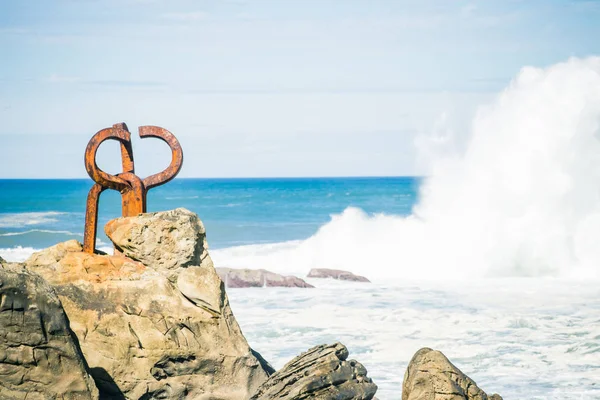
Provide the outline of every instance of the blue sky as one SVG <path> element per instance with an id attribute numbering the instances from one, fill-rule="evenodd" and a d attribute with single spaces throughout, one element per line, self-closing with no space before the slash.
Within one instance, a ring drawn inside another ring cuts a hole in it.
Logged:
<path id="1" fill-rule="evenodd" d="M 466 131 L 476 105 L 490 101 L 524 65 L 546 66 L 574 56 L 600 55 L 600 1 L 514 0 L 493 1 L 261 0 L 170 1 L 162 0 L 0 0 L 0 177 L 86 177 L 82 159 L 86 142 L 98 130 L 124 120 L 133 132 L 140 125 L 161 125 L 176 134 L 184 147 L 185 161 L 180 177 L 409 175 L 420 173 L 415 138 L 437 128 L 442 114 L 452 129 Z M 142 176 L 161 170 L 169 161 L 167 148 L 150 139 L 134 141 L 138 171 Z M 110 143 L 100 150 L 100 163 L 107 171 L 118 172 L 118 150 Z"/>

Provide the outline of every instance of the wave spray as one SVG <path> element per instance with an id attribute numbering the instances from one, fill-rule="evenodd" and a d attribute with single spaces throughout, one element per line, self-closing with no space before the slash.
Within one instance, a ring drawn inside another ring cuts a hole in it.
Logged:
<path id="1" fill-rule="evenodd" d="M 214 251 L 214 255 L 218 265 L 237 267 L 264 268 L 286 273 L 304 273 L 316 267 L 345 269 L 374 278 L 418 278 L 463 279 L 471 277 L 512 276 L 600 277 L 600 57 L 573 59 L 544 69 L 525 67 L 491 105 L 480 107 L 473 121 L 464 152 L 450 156 L 439 156 L 432 162 L 432 172 L 421 187 L 420 199 L 411 216 L 368 215 L 359 209 L 349 208 L 333 218 L 308 240 L 269 245 L 254 245 Z"/>

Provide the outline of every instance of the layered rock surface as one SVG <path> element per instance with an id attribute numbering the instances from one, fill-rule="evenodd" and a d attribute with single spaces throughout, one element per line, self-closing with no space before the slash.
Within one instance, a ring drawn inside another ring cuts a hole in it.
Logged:
<path id="1" fill-rule="evenodd" d="M 370 282 L 367 278 L 362 276 L 356 275 L 351 272 L 342 270 L 322 268 L 315 268 L 310 270 L 307 277 L 312 278 L 330 278 L 338 280 L 350 281 L 357 282 Z"/>
<path id="2" fill-rule="evenodd" d="M 93 380 L 88 373 L 87 366 L 76 339 L 71 331 L 60 301 L 50 286 L 40 277 L 25 270 L 18 264 L 0 263 L 0 299 L 0 399 L 25 399 L 29 400 L 48 399 L 98 399 L 98 391 Z"/>
<path id="3" fill-rule="evenodd" d="M 262 269 L 257 270 L 247 269 L 216 268 L 217 272 L 221 279 L 225 284 L 227 288 L 271 287 L 286 287 L 309 288 L 315 288 L 303 280 L 293 276 L 285 276 Z"/>
<path id="4" fill-rule="evenodd" d="M 115 219 L 108 222 L 105 227 L 105 232 L 115 245 L 124 255 L 139 261 L 164 275 L 174 279 L 180 269 L 190 266 L 200 266 L 204 259 L 208 258 L 205 227 L 196 214 L 184 208 L 162 212 L 141 214 L 136 217 Z"/>
<path id="5" fill-rule="evenodd" d="M 248 345 L 231 311 L 223 283 L 217 274 L 208 253 L 204 228 L 196 215 L 184 209 L 113 220 L 106 227 L 106 232 L 123 254 L 111 256 L 82 253 L 80 244 L 75 241 L 66 242 L 35 254 L 26 262 L 27 268 L 40 274 L 54 287 L 62 302 L 100 392 L 105 398 L 152 399 L 248 399 L 268 377 L 269 366 Z"/>
<path id="6" fill-rule="evenodd" d="M 347 360 L 349 354 L 347 348 L 339 342 L 332 345 L 321 345 L 313 348 L 295 358 L 274 374 L 265 382 L 251 398 L 251 400 L 300 400 L 304 399 L 321 400 L 369 400 L 374 398 L 377 387 L 367 376 L 367 370 L 363 365 L 354 360 Z"/>
<path id="7" fill-rule="evenodd" d="M 440 352 L 427 348 L 422 348 L 414 355 L 408 366 L 404 377 L 402 395 L 402 400 L 502 400 L 502 397 L 496 394 L 489 396 L 477 386 L 475 382 L 463 373 L 456 367 Z"/>

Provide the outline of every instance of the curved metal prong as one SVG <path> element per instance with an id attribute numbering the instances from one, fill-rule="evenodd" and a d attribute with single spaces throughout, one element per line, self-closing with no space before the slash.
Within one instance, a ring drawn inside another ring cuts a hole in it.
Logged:
<path id="1" fill-rule="evenodd" d="M 155 126 L 141 126 L 139 129 L 139 134 L 141 138 L 154 137 L 162 140 L 168 144 L 171 149 L 172 157 L 171 163 L 166 169 L 159 173 L 150 176 L 143 179 L 143 183 L 146 190 L 150 189 L 168 182 L 174 178 L 178 174 L 181 169 L 183 161 L 183 152 L 180 144 L 176 137 L 169 131 L 163 128 Z"/>
<path id="2" fill-rule="evenodd" d="M 121 192 L 129 186 L 127 181 L 116 176 L 105 172 L 99 168 L 96 162 L 96 153 L 101 143 L 109 139 L 119 140 L 123 146 L 121 147 L 131 148 L 130 133 L 124 125 L 124 129 L 107 128 L 99 131 L 92 137 L 87 146 L 85 153 L 85 167 L 88 174 L 94 181 L 104 187 L 116 190 Z"/>

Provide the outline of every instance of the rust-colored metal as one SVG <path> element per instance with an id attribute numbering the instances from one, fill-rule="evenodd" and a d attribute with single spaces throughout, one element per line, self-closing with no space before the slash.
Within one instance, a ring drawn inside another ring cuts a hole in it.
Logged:
<path id="1" fill-rule="evenodd" d="M 146 212 L 146 205 L 147 191 L 152 188 L 166 183 L 173 179 L 180 171 L 183 161 L 183 152 L 178 140 L 172 133 L 163 128 L 155 126 L 139 126 L 139 136 L 143 138 L 152 137 L 160 139 L 167 143 L 171 149 L 172 157 L 170 165 L 161 172 L 142 179 L 135 175 L 133 152 L 131 141 L 131 135 L 125 123 L 119 123 L 98 132 L 90 139 L 85 154 L 85 165 L 87 173 L 96 183 L 90 190 L 88 194 L 84 233 L 84 252 L 94 253 L 97 231 L 98 207 L 100 194 L 107 189 L 112 189 L 120 192 L 122 197 L 122 213 L 124 217 L 137 215 Z M 120 145 L 122 164 L 122 172 L 116 175 L 109 174 L 99 168 L 96 162 L 96 154 L 99 147 L 105 140 L 118 140 Z"/>

